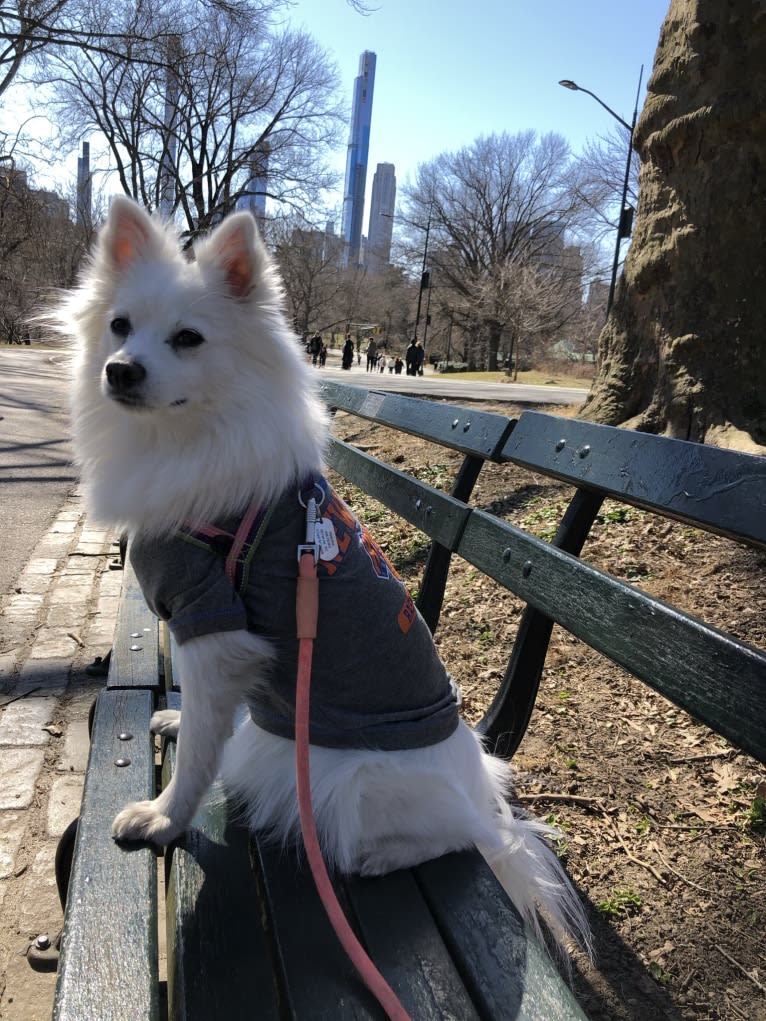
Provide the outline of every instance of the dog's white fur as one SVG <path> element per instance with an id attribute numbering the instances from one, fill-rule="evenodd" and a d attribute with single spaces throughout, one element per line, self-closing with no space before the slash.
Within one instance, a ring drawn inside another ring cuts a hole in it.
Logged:
<path id="1" fill-rule="evenodd" d="M 116 198 L 80 286 L 61 307 L 60 321 L 79 341 L 73 408 L 75 442 L 91 514 L 133 532 L 168 533 L 184 520 L 209 521 L 243 509 L 254 498 L 266 504 L 297 479 L 320 467 L 328 423 L 314 389 L 315 374 L 305 363 L 283 316 L 280 284 L 249 214 L 232 214 L 197 247 L 195 262 L 185 259 L 173 234 L 127 198 Z M 539 932 L 538 906 L 560 945 L 572 935 L 587 946 L 588 930 L 582 908 L 545 836 L 552 832 L 540 822 L 514 814 L 506 800 L 512 777 L 509 766 L 485 753 L 475 733 L 462 722 L 450 738 L 434 746 L 397 752 L 311 748 L 312 791 L 317 825 L 327 862 L 345 871 L 373 875 L 412 865 L 453 850 L 477 847 L 488 858 L 525 920 Z M 295 790 L 293 743 L 259 729 L 248 717 L 231 737 L 232 720 L 238 706 L 268 681 L 269 643 L 250 632 L 236 631 L 191 639 L 177 649 L 176 667 L 183 689 L 183 713 L 157 712 L 151 729 L 178 737 L 177 766 L 172 782 L 154 801 L 128 805 L 114 818 L 113 837 L 169 843 L 187 827 L 218 771 L 254 829 L 270 831 L 280 842 L 297 838 L 299 830 Z M 139 361 L 146 372 L 137 402 L 127 407 L 117 401 L 104 373 L 109 359 Z M 169 340 L 181 330 L 196 330 L 206 341 L 177 351 Z M 117 317 L 130 319 L 130 334 L 116 337 L 109 324 Z"/>

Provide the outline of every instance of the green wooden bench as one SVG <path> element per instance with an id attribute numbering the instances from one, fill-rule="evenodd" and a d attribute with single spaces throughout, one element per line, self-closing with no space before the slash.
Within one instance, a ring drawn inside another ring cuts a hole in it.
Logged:
<path id="1" fill-rule="evenodd" d="M 440 492 L 338 439 L 330 442 L 329 466 L 427 534 L 432 541 L 417 603 L 432 628 L 438 623 L 451 556 L 457 554 L 527 602 L 503 682 L 479 728 L 500 755 L 512 755 L 530 720 L 553 620 L 615 661 L 739 747 L 766 763 L 766 655 L 588 564 L 578 556 L 605 496 L 766 549 L 766 459 L 527 411 L 519 419 L 327 382 L 322 390 L 328 405 L 456 450 L 464 457 L 450 493 Z M 298 868 L 297 855 L 249 837 L 231 818 L 222 791 L 210 796 L 187 834 L 160 861 L 164 883 L 158 885 L 158 856 L 151 847 L 121 848 L 109 838 L 111 818 L 126 801 L 151 797 L 172 772 L 175 746 L 168 741 L 159 766 L 148 722 L 156 705 L 180 706 L 165 636 L 149 613 L 128 567 L 106 688 L 98 698 L 72 872 L 61 880 L 68 893 L 54 1014 L 59 1021 L 154 1019 L 374 1019 L 382 1016 L 337 945 L 305 869 Z M 550 960 L 531 937 L 478 853 L 454 854 L 381 879 L 339 881 L 340 897 L 371 955 L 414 1019 L 571 1019 L 585 1017 Z M 551 543 L 541 541 L 468 503 L 484 462 L 511 462 L 572 484 L 576 492 Z M 167 982 L 160 975 L 158 930 L 167 932 Z"/>

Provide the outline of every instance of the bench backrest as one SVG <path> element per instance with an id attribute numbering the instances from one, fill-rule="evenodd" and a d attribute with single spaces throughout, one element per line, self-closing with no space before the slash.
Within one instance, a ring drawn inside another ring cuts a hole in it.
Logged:
<path id="1" fill-rule="evenodd" d="M 451 494 L 443 493 L 338 439 L 331 440 L 327 461 L 332 468 L 428 535 L 434 541 L 417 604 L 433 629 L 437 624 L 451 553 L 456 553 L 528 603 L 504 680 L 479 730 L 487 735 L 499 753 L 511 755 L 523 736 L 536 695 L 552 623 L 557 622 L 740 747 L 766 762 L 766 654 L 582 561 L 578 556 L 602 502 L 606 496 L 766 550 L 766 458 L 534 412 L 524 412 L 517 421 L 504 416 L 334 383 L 324 383 L 321 390 L 328 405 L 459 451 L 465 457 Z M 513 462 L 576 487 L 576 493 L 551 544 L 468 504 L 476 478 L 485 461 Z"/>

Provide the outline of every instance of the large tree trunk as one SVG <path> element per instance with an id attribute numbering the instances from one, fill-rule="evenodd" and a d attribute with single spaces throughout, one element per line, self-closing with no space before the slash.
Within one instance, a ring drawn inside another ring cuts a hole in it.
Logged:
<path id="1" fill-rule="evenodd" d="M 581 415 L 593 420 L 750 450 L 766 444 L 766 55 L 766 6 L 762 0 L 672 0 L 661 34 L 645 105 L 633 139 L 642 161 L 639 204 L 632 241 L 611 312 L 600 337 L 597 376 Z"/>

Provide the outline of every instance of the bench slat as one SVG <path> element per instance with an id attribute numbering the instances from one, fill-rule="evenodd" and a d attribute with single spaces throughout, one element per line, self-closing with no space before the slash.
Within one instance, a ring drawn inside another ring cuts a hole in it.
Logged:
<path id="1" fill-rule="evenodd" d="M 760 760 L 766 762 L 766 657 L 763 653 L 674 608 L 485 513 L 475 510 L 469 518 L 458 554 L 654 688 L 701 721 Z"/>
<path id="2" fill-rule="evenodd" d="M 148 729 L 154 703 L 150 692 L 105 691 L 98 698 L 70 882 L 53 1014 L 54 1021 L 153 1021 L 159 1017 L 157 907 L 157 864 L 155 851 L 148 847 L 122 847 L 110 838 L 112 818 L 128 801 L 150 799 L 154 794 L 155 777 L 153 740 Z M 114 760 L 130 758 L 130 766 L 117 767 Z M 118 734 L 132 733 L 132 740 L 120 741 Z"/>
<path id="3" fill-rule="evenodd" d="M 474 409 L 430 401 L 328 381 L 320 383 L 320 395 L 328 405 L 400 430 L 469 455 L 476 455 L 488 460 L 496 460 L 507 436 L 513 428 L 514 421 L 503 416 Z"/>
<path id="4" fill-rule="evenodd" d="M 477 852 L 446 855 L 417 867 L 413 872 L 423 893 L 483 1018 L 504 1021 L 511 1018 L 526 1021 L 588 1021 L 548 955 L 532 936 L 527 934 L 521 919 L 488 866 Z"/>
<path id="5" fill-rule="evenodd" d="M 502 449 L 501 458 L 537 470 L 577 486 L 596 488 L 624 502 L 648 509 L 739 540 L 746 539 L 766 549 L 766 458 L 689 442 L 575 420 L 566 420 L 540 412 L 524 412 Z"/>
<path id="6" fill-rule="evenodd" d="M 416 480 L 342 441 L 332 439 L 327 454 L 328 464 L 346 478 L 448 549 L 455 550 L 470 510 L 457 500 L 427 485 Z"/>
<path id="7" fill-rule="evenodd" d="M 209 1021 L 212 1017 L 243 1018 L 252 1016 L 256 1004 L 259 1021 L 278 1021 L 280 1016 L 276 1000 L 269 941 L 261 923 L 262 911 L 250 862 L 248 832 L 234 822 L 221 787 L 216 784 L 197 813 L 189 830 L 183 835 L 166 858 L 167 880 L 167 900 L 168 994 L 172 1017 L 182 1021 Z M 165 779 L 168 783 L 175 764 L 175 742 L 168 742 L 164 761 Z M 175 693 L 168 694 L 168 708 L 180 708 L 180 697 Z"/>
<path id="8" fill-rule="evenodd" d="M 267 841 L 256 841 L 254 855 L 275 945 L 274 960 L 279 973 L 280 997 L 284 1017 L 294 1021 L 384 1021 L 385 1015 L 361 981 L 337 939 L 325 914 L 306 863 L 297 866 L 296 851 L 270 845 Z"/>
<path id="9" fill-rule="evenodd" d="M 376 965 L 399 997 L 408 1014 L 419 1021 L 479 1021 L 480 1016 L 476 1010 L 410 871 L 402 870 L 374 879 L 351 878 L 346 881 L 346 890 L 366 948 Z"/>
<path id="10" fill-rule="evenodd" d="M 149 688 L 155 690 L 159 688 L 160 668 L 157 620 L 146 605 L 132 566 L 126 561 L 124 572 L 119 614 L 114 637 L 106 688 Z"/>

